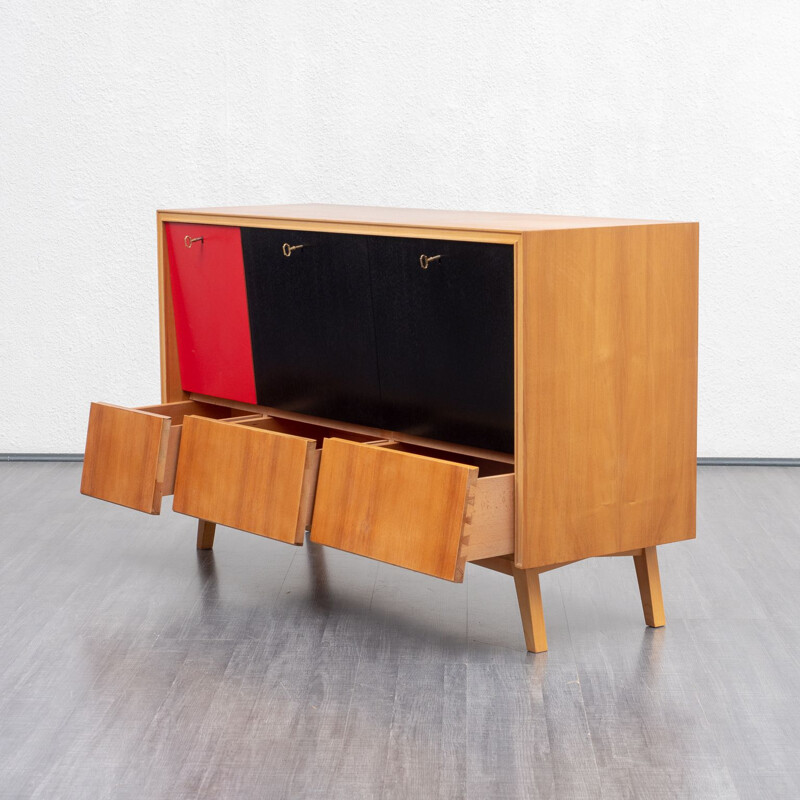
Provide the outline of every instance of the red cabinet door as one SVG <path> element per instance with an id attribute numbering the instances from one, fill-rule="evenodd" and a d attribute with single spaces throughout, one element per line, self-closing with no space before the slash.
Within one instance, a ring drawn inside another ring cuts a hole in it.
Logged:
<path id="1" fill-rule="evenodd" d="M 249 403 L 256 403 L 256 397 L 249 318 L 243 264 L 240 229 L 232 227 L 167 222 L 165 226 L 182 388 L 186 391 Z"/>

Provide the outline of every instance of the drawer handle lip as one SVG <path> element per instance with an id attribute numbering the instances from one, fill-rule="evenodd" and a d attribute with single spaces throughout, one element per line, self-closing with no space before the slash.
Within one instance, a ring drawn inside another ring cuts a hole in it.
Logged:
<path id="1" fill-rule="evenodd" d="M 419 260 L 420 267 L 423 269 L 428 269 L 429 264 L 440 259 L 441 255 L 439 254 L 432 256 L 421 254 Z"/>
<path id="2" fill-rule="evenodd" d="M 305 246 L 301 244 L 292 246 L 288 243 L 284 243 L 282 246 L 282 252 L 285 257 L 289 258 L 294 250 L 302 249 Z"/>
<path id="3" fill-rule="evenodd" d="M 203 242 L 205 238 L 201 236 L 192 238 L 189 234 L 184 237 L 184 243 L 186 248 L 190 248 L 194 242 Z"/>

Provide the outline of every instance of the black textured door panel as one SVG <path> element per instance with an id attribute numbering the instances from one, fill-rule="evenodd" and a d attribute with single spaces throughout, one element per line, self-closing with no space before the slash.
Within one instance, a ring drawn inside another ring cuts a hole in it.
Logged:
<path id="1" fill-rule="evenodd" d="M 514 415 L 513 308 L 513 246 L 509 245 L 388 237 L 369 237 L 369 254 L 384 425 L 388 429 L 505 452 L 513 452 Z M 442 256 L 422 269 L 419 256 Z"/>
<path id="2" fill-rule="evenodd" d="M 320 417 L 380 427 L 379 392 L 366 236 L 263 229 L 242 227 L 241 232 L 258 403 Z M 304 245 L 286 257 L 282 251 L 283 245 Z"/>

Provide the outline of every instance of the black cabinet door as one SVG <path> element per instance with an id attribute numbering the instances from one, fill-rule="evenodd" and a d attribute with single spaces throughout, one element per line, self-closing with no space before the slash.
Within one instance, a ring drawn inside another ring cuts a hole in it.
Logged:
<path id="1" fill-rule="evenodd" d="M 509 245 L 388 237 L 368 237 L 384 426 L 388 429 L 505 452 L 513 452 L 514 416 L 513 306 L 513 246 Z M 423 268 L 420 256 L 441 256 Z"/>
<path id="2" fill-rule="evenodd" d="M 259 404 L 326 418 L 380 427 L 378 381 L 366 236 L 252 228 L 241 229 L 257 398 Z M 290 251 L 290 256 L 283 255 L 286 247 L 303 246 Z"/>

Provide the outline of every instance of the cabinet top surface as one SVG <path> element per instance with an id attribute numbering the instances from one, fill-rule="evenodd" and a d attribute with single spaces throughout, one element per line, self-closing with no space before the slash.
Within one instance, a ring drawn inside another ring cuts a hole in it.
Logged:
<path id="1" fill-rule="evenodd" d="M 202 215 L 216 217 L 281 219 L 298 221 L 417 227 L 514 233 L 534 231 L 660 224 L 670 224 L 670 221 L 623 219 L 512 213 L 422 209 L 309 203 L 303 204 L 228 207 L 162 210 L 158 213 Z"/>

